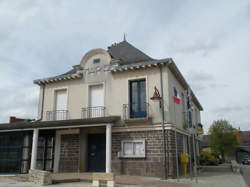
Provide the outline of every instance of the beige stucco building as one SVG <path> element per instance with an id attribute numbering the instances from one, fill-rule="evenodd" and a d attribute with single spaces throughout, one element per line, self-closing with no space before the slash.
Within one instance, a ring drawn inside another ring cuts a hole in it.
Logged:
<path id="1" fill-rule="evenodd" d="M 201 105 L 171 58 L 157 60 L 150 57 L 139 50 L 126 41 L 122 41 L 105 49 L 92 49 L 84 55 L 80 62 L 67 72 L 58 76 L 35 80 L 35 84 L 39 85 L 40 89 L 38 120 L 33 122 L 23 122 L 11 127 L 8 123 L 0 126 L 0 133 L 8 133 L 17 131 L 21 129 L 25 132 L 23 136 L 30 137 L 30 152 L 32 152 L 30 160 L 32 169 L 39 169 L 57 172 L 112 172 L 122 174 L 167 177 L 175 177 L 181 174 L 179 156 L 183 153 L 188 153 L 191 160 L 195 160 L 199 150 L 192 147 L 197 144 L 195 129 L 201 124 L 200 113 L 203 109 Z M 30 165 L 22 163 L 20 172 L 26 172 Z"/>

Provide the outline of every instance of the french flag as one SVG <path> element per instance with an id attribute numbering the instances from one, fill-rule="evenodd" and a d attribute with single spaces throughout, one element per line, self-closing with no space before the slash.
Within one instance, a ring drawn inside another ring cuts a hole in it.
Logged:
<path id="1" fill-rule="evenodd" d="M 176 88 L 175 87 L 173 88 L 174 94 L 173 99 L 174 103 L 178 104 L 182 103 L 181 102 L 180 96 Z"/>

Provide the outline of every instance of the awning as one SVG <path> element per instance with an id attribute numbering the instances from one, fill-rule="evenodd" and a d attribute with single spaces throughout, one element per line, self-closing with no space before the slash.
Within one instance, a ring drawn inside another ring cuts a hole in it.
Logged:
<path id="1" fill-rule="evenodd" d="M 53 129 L 66 128 L 72 128 L 88 126 L 97 126 L 104 125 L 108 123 L 113 123 L 120 120 L 120 116 L 110 116 L 106 117 L 91 118 L 83 119 L 76 119 L 66 120 L 46 121 L 42 121 L 26 122 L 6 123 L 0 124 L 0 132 L 9 131 L 29 130 L 36 129 Z"/>

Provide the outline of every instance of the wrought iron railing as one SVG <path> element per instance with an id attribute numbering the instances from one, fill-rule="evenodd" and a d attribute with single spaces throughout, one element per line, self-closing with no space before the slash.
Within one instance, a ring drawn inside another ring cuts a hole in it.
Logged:
<path id="1" fill-rule="evenodd" d="M 136 105 L 130 104 L 123 104 L 123 118 L 124 120 L 140 118 L 148 118 L 149 116 L 149 104 L 145 102 L 145 103 L 140 106 L 140 107 L 139 109 Z"/>
<path id="2" fill-rule="evenodd" d="M 82 108 L 82 116 L 83 120 L 85 118 L 92 118 L 101 117 L 105 117 L 106 108 L 103 106 L 97 106 L 95 107 L 90 107 Z"/>
<path id="3" fill-rule="evenodd" d="M 47 121 L 60 120 L 66 120 L 70 117 L 69 116 L 68 110 L 56 110 L 52 111 L 47 111 L 46 114 L 46 119 Z"/>

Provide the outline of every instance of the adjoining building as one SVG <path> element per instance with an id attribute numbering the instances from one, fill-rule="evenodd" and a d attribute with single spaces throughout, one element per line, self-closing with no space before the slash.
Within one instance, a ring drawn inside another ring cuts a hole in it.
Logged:
<path id="1" fill-rule="evenodd" d="M 239 146 L 238 147 L 236 151 L 236 156 L 235 154 L 237 162 L 241 163 L 245 158 L 250 158 L 250 131 L 242 131 L 239 129 L 237 133 L 237 138 Z"/>
<path id="2" fill-rule="evenodd" d="M 200 113 L 203 109 L 200 103 L 177 67 L 172 58 L 156 60 L 150 57 L 125 40 L 111 45 L 107 50 L 101 49 L 93 49 L 86 53 L 80 62 L 67 72 L 57 76 L 35 80 L 34 83 L 40 87 L 40 91 L 38 115 L 39 120 L 0 124 L 0 173 L 27 173 L 29 169 L 37 169 L 55 172 L 112 172 L 120 174 L 165 177 L 175 177 L 181 174 L 179 155 L 183 153 L 188 153 L 192 162 L 196 160 L 199 151 L 198 140 L 196 132 L 197 126 L 201 126 Z M 55 62 L 59 67 L 61 62 Z"/>

